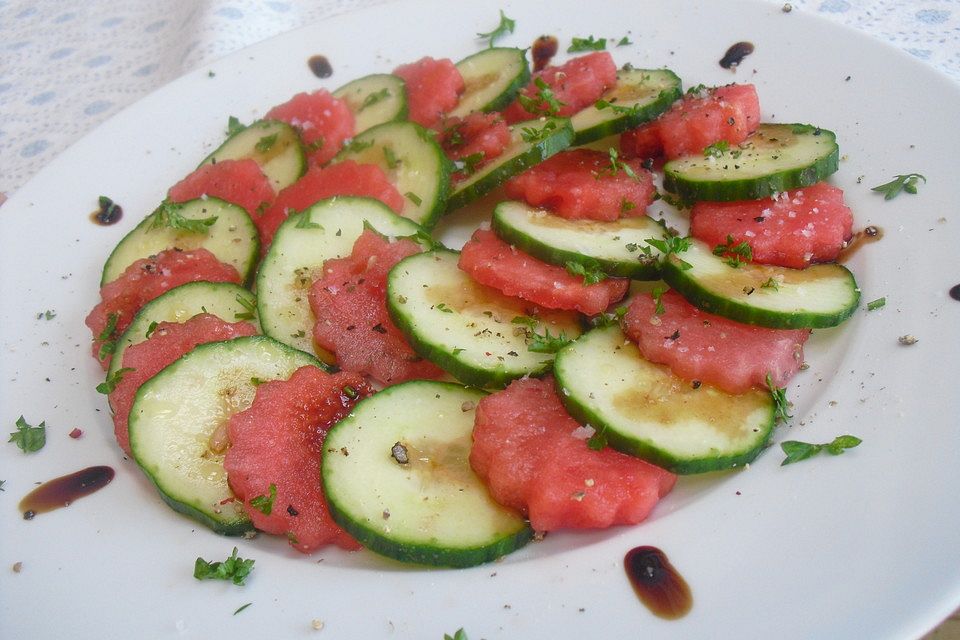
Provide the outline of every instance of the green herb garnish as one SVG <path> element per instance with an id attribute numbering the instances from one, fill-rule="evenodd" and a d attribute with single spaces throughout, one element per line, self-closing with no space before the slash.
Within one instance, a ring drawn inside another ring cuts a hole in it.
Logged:
<path id="1" fill-rule="evenodd" d="M 732 235 L 727 235 L 726 242 L 713 248 L 713 255 L 724 257 L 724 262 L 728 265 L 734 268 L 739 268 L 742 264 L 746 264 L 752 261 L 752 250 L 749 244 L 745 240 L 735 244 Z"/>
<path id="2" fill-rule="evenodd" d="M 158 321 L 151 321 L 151 322 L 147 329 L 145 333 L 145 338 L 149 339 L 158 327 Z"/>
<path id="3" fill-rule="evenodd" d="M 445 633 L 444 636 L 444 640 L 468 640 L 467 634 L 462 627 L 455 632 L 453 636 Z"/>
<path id="4" fill-rule="evenodd" d="M 886 302 L 885 296 L 880 298 L 876 299 L 867 303 L 867 310 L 871 311 L 879 309 L 885 306 Z"/>
<path id="5" fill-rule="evenodd" d="M 233 615 L 236 615 L 244 610 L 253 604 L 252 602 L 247 602 L 249 603 L 244 604 L 234 611 Z"/>
<path id="6" fill-rule="evenodd" d="M 766 382 L 772 398 L 774 402 L 774 412 L 775 422 L 786 422 L 793 417 L 788 412 L 791 405 L 786 396 L 785 388 L 774 386 L 771 375 L 769 372 L 766 376 Z"/>
<path id="7" fill-rule="evenodd" d="M 494 47 L 497 40 L 504 37 L 509 33 L 513 33 L 516 25 L 515 20 L 511 19 L 504 14 L 503 10 L 499 10 L 500 21 L 497 27 L 492 31 L 485 33 L 477 33 L 478 39 L 487 39 L 489 48 Z"/>
<path id="8" fill-rule="evenodd" d="M 319 223 L 312 223 L 310 211 L 304 211 L 299 214 L 295 227 L 300 229 L 315 228 L 324 229 Z"/>
<path id="9" fill-rule="evenodd" d="M 586 441 L 588 448 L 595 451 L 599 451 L 606 447 L 608 443 L 608 440 L 606 434 L 607 429 L 606 425 L 603 425 L 592 434 Z"/>
<path id="10" fill-rule="evenodd" d="M 609 147 L 608 154 L 610 165 L 597 175 L 598 179 L 601 175 L 609 173 L 609 175 L 614 176 L 621 171 L 630 178 L 639 182 L 640 178 L 629 164 L 620 160 L 618 151 L 613 147 Z"/>
<path id="11" fill-rule="evenodd" d="M 573 37 L 571 45 L 567 49 L 567 53 L 574 53 L 588 51 L 598 51 L 605 50 L 607 41 L 605 38 L 596 39 L 591 35 L 586 38 Z"/>
<path id="12" fill-rule="evenodd" d="M 116 386 L 120 383 L 127 372 L 134 371 L 136 370 L 134 368 L 125 367 L 118 369 L 108 376 L 105 381 L 96 386 L 96 391 L 102 394 L 108 395 L 115 390 Z"/>
<path id="13" fill-rule="evenodd" d="M 393 150 L 391 146 L 384 146 L 383 149 L 385 160 L 387 164 L 388 168 L 393 169 L 400 165 L 400 161 L 397 157 Z"/>
<path id="14" fill-rule="evenodd" d="M 278 139 L 279 133 L 275 133 L 267 136 L 261 137 L 255 145 L 255 150 L 260 153 L 266 153 L 272 148 Z"/>
<path id="15" fill-rule="evenodd" d="M 813 444 L 797 441 L 785 441 L 780 444 L 781 448 L 786 455 L 785 459 L 781 462 L 781 466 L 801 461 L 814 456 L 823 451 L 833 455 L 841 455 L 846 450 L 858 446 L 863 441 L 859 438 L 851 435 L 842 435 L 837 437 L 829 443 L 819 444 Z"/>
<path id="16" fill-rule="evenodd" d="M 661 315 L 665 314 L 665 308 L 662 301 L 663 294 L 668 290 L 667 287 L 657 285 L 650 294 L 655 302 L 655 315 Z"/>
<path id="17" fill-rule="evenodd" d="M 541 128 L 531 127 L 523 127 L 521 130 L 521 137 L 524 142 L 531 143 L 542 141 L 549 137 L 552 133 L 558 129 L 558 123 L 554 120 L 549 120 Z"/>
<path id="18" fill-rule="evenodd" d="M 772 276 L 759 286 L 762 288 L 772 289 L 775 291 L 779 291 L 779 281 Z"/>
<path id="19" fill-rule="evenodd" d="M 719 158 L 726 152 L 729 150 L 729 143 L 725 140 L 721 140 L 709 145 L 704 149 L 703 153 L 704 157 L 708 157 Z"/>
<path id="20" fill-rule="evenodd" d="M 918 179 L 926 183 L 926 177 L 917 173 L 909 173 L 911 174 L 898 175 L 891 181 L 872 188 L 871 191 L 882 193 L 885 200 L 891 200 L 904 191 L 910 194 L 917 194 Z"/>
<path id="21" fill-rule="evenodd" d="M 411 192 L 407 192 L 404 194 L 407 199 L 411 201 L 414 205 L 419 206 L 422 204 L 422 199 L 415 193 Z"/>
<path id="22" fill-rule="evenodd" d="M 483 161 L 485 156 L 485 153 L 481 151 L 466 156 L 455 162 L 455 166 L 458 171 L 462 171 L 467 176 L 472 175 Z"/>
<path id="23" fill-rule="evenodd" d="M 164 228 L 164 227 L 189 233 L 207 234 L 211 226 L 218 220 L 217 216 L 193 219 L 184 217 L 181 212 L 184 207 L 180 204 L 165 202 L 152 214 L 153 220 L 147 231 Z"/>
<path id="24" fill-rule="evenodd" d="M 357 114 L 368 108 L 389 97 L 391 94 L 388 88 L 384 88 L 376 92 L 367 95 L 360 106 L 357 110 Z"/>
<path id="25" fill-rule="evenodd" d="M 682 237 L 665 232 L 661 239 L 649 238 L 644 240 L 648 245 L 652 246 L 658 250 L 663 254 L 661 260 L 666 261 L 671 254 L 676 255 L 679 265 L 682 270 L 692 269 L 692 265 L 681 259 L 678 254 L 687 251 L 691 245 L 691 239 Z"/>
<path id="26" fill-rule="evenodd" d="M 575 276 L 582 276 L 584 285 L 589 285 L 598 283 L 608 278 L 607 274 L 601 269 L 599 263 L 595 260 L 587 260 L 579 261 L 566 261 L 565 266 L 567 272 Z"/>
<path id="27" fill-rule="evenodd" d="M 347 153 L 358 153 L 366 149 L 371 147 L 375 144 L 375 140 L 367 140 L 367 141 L 352 139 L 344 148 Z"/>
<path id="28" fill-rule="evenodd" d="M 44 447 L 46 439 L 45 432 L 45 421 L 36 426 L 29 425 L 21 414 L 15 424 L 17 431 L 11 433 L 8 442 L 13 442 L 25 453 L 29 453 L 38 451 Z"/>
<path id="29" fill-rule="evenodd" d="M 243 585 L 245 580 L 252 571 L 255 561 L 251 559 L 244 559 L 237 557 L 238 549 L 234 547 L 232 555 L 224 561 L 211 563 L 199 557 L 195 560 L 194 577 L 199 580 L 210 579 L 230 580 L 236 585 Z"/>
<path id="30" fill-rule="evenodd" d="M 453 309 L 449 308 L 445 303 L 441 302 L 435 305 L 436 309 L 444 313 L 454 313 Z"/>
<path id="31" fill-rule="evenodd" d="M 250 506 L 263 514 L 268 516 L 271 515 L 273 507 L 277 494 L 277 486 L 272 482 L 269 486 L 268 491 L 269 495 L 258 495 L 250 500 Z"/>
<path id="32" fill-rule="evenodd" d="M 256 302 L 247 299 L 239 294 L 235 298 L 236 302 L 242 306 L 245 310 L 244 312 L 235 313 L 235 320 L 253 320 L 256 316 L 257 311 Z"/>
<path id="33" fill-rule="evenodd" d="M 544 115 L 555 116 L 566 103 L 559 101 L 548 83 L 541 78 L 536 78 L 534 84 L 538 90 L 534 96 L 530 96 L 523 94 L 518 95 L 518 100 L 521 106 L 529 113 L 536 115 Z"/>
<path id="34" fill-rule="evenodd" d="M 563 332 L 556 336 L 551 335 L 548 328 L 543 335 L 533 334 L 527 346 L 529 352 L 553 354 L 572 341 Z"/>
<path id="35" fill-rule="evenodd" d="M 620 306 L 615 309 L 613 313 L 600 313 L 591 320 L 592 327 L 599 328 L 618 325 L 619 323 L 626 314 L 628 310 L 628 306 Z"/>
<path id="36" fill-rule="evenodd" d="M 612 112 L 624 115 L 636 115 L 642 107 L 638 103 L 628 107 L 614 104 L 606 100 L 601 99 L 594 102 L 594 107 L 598 110 L 610 109 Z"/>
<path id="37" fill-rule="evenodd" d="M 237 133 L 244 130 L 247 127 L 241 123 L 237 117 L 231 115 L 228 119 L 227 128 L 227 135 L 232 136 Z"/>
<path id="38" fill-rule="evenodd" d="M 633 42 L 629 40 L 629 36 L 624 36 L 618 41 L 616 46 L 619 47 L 633 44 Z"/>

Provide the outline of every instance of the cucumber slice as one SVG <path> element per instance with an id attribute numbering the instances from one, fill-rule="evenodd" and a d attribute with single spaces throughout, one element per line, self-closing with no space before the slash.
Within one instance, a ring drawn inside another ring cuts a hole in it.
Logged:
<path id="1" fill-rule="evenodd" d="M 120 241 L 108 258 L 102 272 L 101 287 L 118 278 L 129 265 L 138 260 L 172 248 L 187 250 L 202 248 L 210 250 L 221 262 L 235 266 L 243 282 L 250 281 L 259 253 L 259 233 L 245 209 L 217 198 L 200 198 L 178 205 L 165 203 L 143 220 Z M 166 226 L 155 226 L 165 207 L 174 207 L 181 216 L 189 220 L 200 220 L 215 217 L 216 221 L 202 232 L 191 232 Z"/>
<path id="2" fill-rule="evenodd" d="M 532 538 L 533 532 L 520 516 L 493 501 L 486 488 L 470 467 L 469 456 L 476 403 L 486 394 L 451 383 L 414 381 L 392 386 L 360 402 L 349 416 L 332 427 L 325 439 L 321 469 L 324 491 L 334 520 L 366 548 L 399 561 L 441 566 L 467 567 L 495 560 L 521 547 Z"/>
<path id="3" fill-rule="evenodd" d="M 681 80 L 675 73 L 667 69 L 622 69 L 617 72 L 617 83 L 600 97 L 611 105 L 599 110 L 595 105 L 585 108 L 570 118 L 575 132 L 573 145 L 578 146 L 620 133 L 650 121 L 667 111 L 673 103 L 682 97 Z"/>
<path id="4" fill-rule="evenodd" d="M 679 255 L 671 253 L 661 267 L 663 280 L 690 302 L 703 310 L 748 324 L 784 329 L 832 327 L 838 325 L 854 313 L 860 298 L 860 291 L 852 273 L 843 266 L 835 263 L 813 265 L 802 270 L 755 264 L 742 264 L 735 268 L 726 263 L 724 258 L 714 255 L 710 247 L 699 240 L 690 239 L 690 248 Z"/>
<path id="5" fill-rule="evenodd" d="M 462 181 L 455 185 L 447 203 L 447 211 L 453 211 L 479 198 L 512 177 L 539 163 L 569 146 L 572 142 L 574 136 L 572 126 L 567 118 L 545 118 L 518 123 L 510 127 L 512 140 L 500 156 Z"/>
<path id="6" fill-rule="evenodd" d="M 716 156 L 701 154 L 679 158 L 666 163 L 664 167 L 664 187 L 687 201 L 729 201 L 759 199 L 781 192 L 810 185 L 823 180 L 838 169 L 839 149 L 833 132 L 804 124 L 762 124 L 745 142 L 721 152 Z"/>
<path id="7" fill-rule="evenodd" d="M 408 257 L 395 265 L 387 278 L 387 305 L 391 318 L 417 353 L 433 362 L 463 382 L 476 386 L 503 387 L 515 378 L 546 373 L 552 366 L 554 354 L 529 351 L 530 332 L 575 338 L 581 331 L 575 312 L 540 311 L 533 305 L 475 282 L 457 267 L 459 253 L 441 249 Z M 514 318 L 526 318 L 529 324 L 513 323 Z"/>
<path id="8" fill-rule="evenodd" d="M 251 310 L 256 304 L 256 297 L 249 291 L 233 283 L 196 281 L 183 284 L 168 291 L 149 302 L 140 309 L 116 344 L 107 375 L 108 380 L 122 365 L 123 354 L 128 347 L 146 340 L 148 331 L 153 323 L 168 322 L 182 323 L 200 313 L 210 313 L 228 322 L 235 322 L 248 319 Z M 256 323 L 255 317 L 248 320 Z"/>
<path id="9" fill-rule="evenodd" d="M 758 455 L 770 438 L 774 425 L 774 404 L 768 392 L 755 390 L 739 395 L 729 395 L 705 383 L 696 389 L 688 382 L 672 374 L 667 367 L 647 362 L 617 326 L 591 331 L 558 352 L 555 364 L 556 382 L 560 398 L 571 415 L 605 434 L 610 446 L 625 453 L 639 457 L 675 473 L 688 474 L 726 469 L 750 462 Z"/>
<path id="10" fill-rule="evenodd" d="M 530 71 L 524 50 L 515 48 L 489 48 L 464 59 L 455 64 L 465 83 L 465 89 L 457 106 L 447 114 L 450 116 L 463 117 L 473 112 L 484 112 L 499 111 L 505 108 L 513 101 L 517 94 L 530 80 Z"/>
<path id="11" fill-rule="evenodd" d="M 405 195 L 407 199 L 402 215 L 428 228 L 433 226 L 445 207 L 449 190 L 451 164 L 431 134 L 421 126 L 411 122 L 390 122 L 373 127 L 358 135 L 334 158 L 334 162 L 350 159 L 360 163 L 377 165 L 382 169 L 400 193 Z"/>
<path id="12" fill-rule="evenodd" d="M 231 135 L 225 142 L 205 159 L 200 166 L 224 160 L 252 159 L 256 161 L 277 192 L 292 184 L 307 171 L 306 155 L 297 131 L 287 123 L 273 120 L 260 120 Z"/>
<path id="13" fill-rule="evenodd" d="M 291 348 L 264 336 L 252 336 L 200 345 L 162 370 L 139 388 L 129 416 L 130 445 L 135 460 L 156 486 L 165 502 L 175 510 L 193 518 L 221 534 L 238 536 L 252 528 L 240 504 L 234 501 L 222 464 L 226 446 L 211 450 L 212 440 L 226 440 L 222 431 L 231 416 L 248 408 L 253 401 L 258 381 L 286 379 L 299 367 L 310 365 L 327 368 L 310 355 Z"/>
<path id="14" fill-rule="evenodd" d="M 372 74 L 352 81 L 334 91 L 333 96 L 346 102 L 355 119 L 355 131 L 359 133 L 378 125 L 389 122 L 407 119 L 408 109 L 405 82 L 397 76 L 389 74 Z"/>
<path id="15" fill-rule="evenodd" d="M 645 215 L 608 222 L 589 220 L 569 220 L 518 201 L 507 201 L 497 205 L 493 213 L 492 228 L 501 239 L 543 261 L 562 266 L 570 262 L 597 267 L 609 276 L 625 277 L 642 280 L 659 280 L 658 251 L 646 244 L 646 238 L 660 238 L 665 230 L 659 223 Z M 642 251 L 645 247 L 651 250 L 651 256 Z"/>
<path id="16" fill-rule="evenodd" d="M 316 348 L 312 337 L 315 320 L 309 304 L 309 292 L 313 282 L 320 278 L 323 264 L 326 260 L 348 256 L 367 223 L 386 236 L 405 236 L 414 234 L 421 228 L 411 221 L 396 215 L 380 201 L 368 198 L 342 196 L 321 201 L 303 212 L 290 216 L 279 228 L 257 274 L 257 309 L 263 331 L 272 338 L 306 352 L 316 353 L 322 359 L 333 363 L 332 355 Z"/>

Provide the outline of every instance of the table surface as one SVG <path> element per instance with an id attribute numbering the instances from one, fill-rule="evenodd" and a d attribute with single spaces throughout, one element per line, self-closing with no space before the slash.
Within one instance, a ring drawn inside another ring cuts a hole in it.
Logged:
<path id="1" fill-rule="evenodd" d="M 73 142 L 128 105 L 183 74 L 258 41 L 338 13 L 379 4 L 390 0 L 324 0 L 308 2 L 291 0 L 174 0 L 170 2 L 146 2 L 142 0 L 88 0 L 80 4 L 69 0 L 0 0 L 0 183 L 0 203 Z M 960 0 L 792 0 L 791 10 L 816 14 L 861 31 L 900 48 L 960 82 Z M 927 636 L 936 640 L 960 640 L 960 611 Z"/>

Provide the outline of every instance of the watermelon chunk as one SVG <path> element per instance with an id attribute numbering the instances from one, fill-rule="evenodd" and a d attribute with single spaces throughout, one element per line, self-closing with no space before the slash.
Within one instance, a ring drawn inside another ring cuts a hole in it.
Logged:
<path id="1" fill-rule="evenodd" d="M 658 121 L 654 121 L 623 133 L 620 137 L 620 152 L 622 157 L 628 159 L 637 158 L 642 159 L 657 158 L 663 154 L 663 146 L 660 136 Z"/>
<path id="2" fill-rule="evenodd" d="M 665 312 L 657 316 L 655 300 L 648 293 L 636 296 L 622 322 L 625 333 L 636 342 L 642 355 L 650 361 L 667 365 L 677 375 L 685 379 L 707 383 L 731 394 L 743 393 L 754 387 L 766 387 L 766 376 L 770 374 L 773 384 L 779 387 L 784 387 L 803 364 L 803 346 L 809 336 L 809 330 L 778 330 L 743 324 L 699 310 L 674 291 L 667 291 L 660 297 Z"/>
<path id="3" fill-rule="evenodd" d="M 334 353 L 341 368 L 366 374 L 387 385 L 413 379 L 439 379 L 445 375 L 442 370 L 416 354 L 390 319 L 386 307 L 386 279 L 388 271 L 403 258 L 421 252 L 420 246 L 411 240 L 401 239 L 391 242 L 374 232 L 367 229 L 357 240 L 350 256 L 327 261 L 323 268 L 324 276 L 313 284 L 310 294 L 310 303 L 316 319 L 314 338 L 318 345 Z"/>
<path id="4" fill-rule="evenodd" d="M 555 390 L 553 380 L 549 377 L 542 380 L 529 378 L 515 381 L 504 390 L 485 397 L 478 403 L 470 459 L 471 467 L 486 482 L 491 494 L 498 503 L 525 513 L 536 531 L 550 531 L 562 528 L 601 528 L 621 524 L 635 524 L 645 519 L 660 498 L 672 489 L 677 477 L 651 464 L 608 448 L 593 450 L 587 446 L 585 430 L 566 412 Z"/>
<path id="5" fill-rule="evenodd" d="M 732 84 L 687 95 L 653 123 L 640 128 L 636 133 L 626 132 L 621 137 L 621 148 L 627 157 L 652 157 L 650 152 L 656 149 L 652 137 L 659 138 L 659 143 L 668 159 L 702 153 L 707 146 L 722 141 L 734 146 L 741 143 L 756 129 L 760 122 L 760 107 L 755 87 L 750 84 Z"/>
<path id="6" fill-rule="evenodd" d="M 143 383 L 168 365 L 200 344 L 231 339 L 238 337 L 257 335 L 257 330 L 252 324 L 245 322 L 230 323 L 210 314 L 199 314 L 182 323 L 162 322 L 158 324 L 148 339 L 128 347 L 123 354 L 122 367 L 128 369 L 109 395 L 109 401 L 112 409 L 115 434 L 118 444 L 130 456 L 128 418 L 136 392 Z"/>
<path id="7" fill-rule="evenodd" d="M 639 159 L 622 161 L 636 177 L 632 177 L 622 168 L 614 170 L 610 155 L 595 150 L 577 149 L 559 153 L 506 182 L 506 193 L 510 198 L 523 200 L 532 206 L 545 208 L 564 218 L 612 221 L 624 216 L 643 215 L 647 206 L 652 203 L 655 192 L 651 173 L 642 167 Z"/>
<path id="8" fill-rule="evenodd" d="M 406 86 L 409 120 L 428 128 L 435 127 L 443 115 L 454 108 L 458 103 L 460 94 L 465 90 L 465 84 L 459 71 L 451 60 L 425 57 L 415 62 L 399 66 L 393 71 L 393 75 L 401 77 L 405 82 Z"/>
<path id="9" fill-rule="evenodd" d="M 610 278 L 594 284 L 584 285 L 582 277 L 570 274 L 565 268 L 545 263 L 505 243 L 489 230 L 478 229 L 464 246 L 459 259 L 459 267 L 479 283 L 492 287 L 507 295 L 517 297 L 543 307 L 553 309 L 576 310 L 587 315 L 594 315 L 603 311 L 625 294 L 629 285 L 629 280 Z"/>
<path id="10" fill-rule="evenodd" d="M 827 262 L 836 260 L 846 241 L 852 236 L 853 212 L 845 205 L 842 190 L 824 183 L 818 183 L 808 187 L 779 194 L 775 199 L 732 202 L 697 202 L 691 210 L 691 235 L 713 246 L 726 244 L 729 235 L 735 243 L 746 242 L 752 248 L 752 262 L 802 269 L 813 262 Z"/>
<path id="11" fill-rule="evenodd" d="M 570 116 L 595 103 L 607 89 L 616 83 L 616 66 L 610 54 L 604 51 L 577 57 L 560 66 L 549 66 L 534 74 L 530 84 L 522 90 L 522 94 L 531 98 L 536 97 L 541 90 L 537 85 L 537 80 L 545 82 L 561 105 L 556 114 L 562 117 Z M 538 117 L 550 106 L 545 100 L 537 105 L 541 111 L 532 112 L 525 109 L 518 99 L 503 111 L 504 118 L 510 124 Z"/>
<path id="12" fill-rule="evenodd" d="M 159 295 L 179 285 L 194 281 L 227 282 L 241 284 L 240 275 L 233 266 L 222 263 L 208 250 L 200 248 L 190 251 L 183 251 L 176 249 L 165 250 L 151 257 L 138 260 L 125 269 L 120 277 L 101 288 L 101 300 L 87 316 L 85 322 L 92 332 L 94 337 L 92 352 L 106 371 L 110 360 L 109 351 L 103 347 L 120 336 L 142 306 Z"/>
<path id="13" fill-rule="evenodd" d="M 444 120 L 439 141 L 446 155 L 453 160 L 460 160 L 474 156 L 478 156 L 482 159 L 473 165 L 474 170 L 478 170 L 490 161 L 501 155 L 512 140 L 509 128 L 501 116 L 495 113 L 473 113 L 463 118 L 451 117 Z M 462 179 L 463 173 L 457 173 L 453 175 L 454 180 Z"/>
<path id="14" fill-rule="evenodd" d="M 322 168 L 314 165 L 296 182 L 281 191 L 272 205 L 261 215 L 253 217 L 260 231 L 262 252 L 265 254 L 277 229 L 288 216 L 290 211 L 301 211 L 323 199 L 339 195 L 365 196 L 380 200 L 398 214 L 403 210 L 405 200 L 378 165 L 359 164 L 350 159 Z"/>
<path id="15" fill-rule="evenodd" d="M 270 204 L 276 195 L 269 179 L 265 176 L 257 163 L 251 159 L 222 160 L 214 164 L 204 164 L 171 188 L 168 193 L 168 199 L 173 202 L 180 203 L 205 196 L 217 197 L 242 207 L 255 219 L 264 206 Z"/>
<path id="16" fill-rule="evenodd" d="M 226 454 L 224 464 L 230 486 L 257 529 L 273 534 L 286 535 L 294 548 L 304 553 L 309 553 L 330 542 L 346 549 L 358 549 L 360 545 L 337 525 L 330 515 L 320 482 L 321 451 L 328 429 L 350 412 L 351 408 L 371 391 L 361 375 L 345 372 L 330 375 L 313 366 L 306 366 L 297 370 L 289 379 L 265 382 L 258 387 L 255 399 L 249 408 L 230 417 L 228 432 L 231 445 Z M 260 496 L 270 499 L 272 484 L 276 492 L 269 510 L 259 501 L 250 503 Z"/>
<path id="17" fill-rule="evenodd" d="M 355 122 L 354 117 L 346 102 L 335 97 L 326 90 L 321 89 L 310 93 L 299 93 L 285 103 L 275 106 L 265 115 L 265 119 L 271 119 L 285 122 L 297 129 L 309 155 L 312 164 L 324 164 L 334 157 L 341 149 L 345 141 L 355 134 Z"/>

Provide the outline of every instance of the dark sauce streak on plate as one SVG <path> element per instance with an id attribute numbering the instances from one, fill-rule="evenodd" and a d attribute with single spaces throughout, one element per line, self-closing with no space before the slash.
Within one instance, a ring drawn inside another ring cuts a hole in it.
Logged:
<path id="1" fill-rule="evenodd" d="M 883 237 L 883 233 L 882 229 L 874 225 L 866 226 L 862 231 L 854 233 L 850 240 L 845 243 L 837 260 L 839 262 L 845 262 L 855 254 L 862 246 L 879 241 Z"/>
<path id="2" fill-rule="evenodd" d="M 329 77 L 334 73 L 332 67 L 326 56 L 320 55 L 314 55 L 309 58 L 307 62 L 308 66 L 314 75 L 321 79 Z"/>
<path id="3" fill-rule="evenodd" d="M 720 66 L 726 69 L 731 69 L 737 67 L 743 60 L 747 56 L 754 52 L 754 46 L 751 42 L 741 41 L 730 46 L 722 58 L 719 62 Z"/>
<path id="4" fill-rule="evenodd" d="M 670 563 L 663 551 L 653 546 L 640 546 L 629 550 L 624 559 L 625 570 L 637 596 L 652 613 L 661 618 L 672 620 L 681 618 L 691 610 L 693 602 L 690 588 L 684 579 Z"/>
<path id="5" fill-rule="evenodd" d="M 90 215 L 90 220 L 96 224 L 104 226 L 108 226 L 116 223 L 122 218 L 123 212 L 122 207 L 106 196 L 100 196 L 99 201 L 99 208 L 94 211 Z"/>
<path id="6" fill-rule="evenodd" d="M 95 492 L 108 484 L 114 478 L 115 472 L 110 466 L 93 466 L 43 483 L 28 494 L 20 501 L 19 508 L 23 515 L 24 519 L 31 520 L 36 514 L 47 512 L 68 506 L 75 500 Z"/>
<path id="7" fill-rule="evenodd" d="M 558 50 L 558 39 L 554 36 L 544 35 L 537 38 L 534 42 L 531 51 L 534 72 L 539 71 L 545 68 L 556 54 Z"/>
<path id="8" fill-rule="evenodd" d="M 960 301 L 960 284 L 958 284 L 949 289 L 949 296 L 955 300 Z"/>

